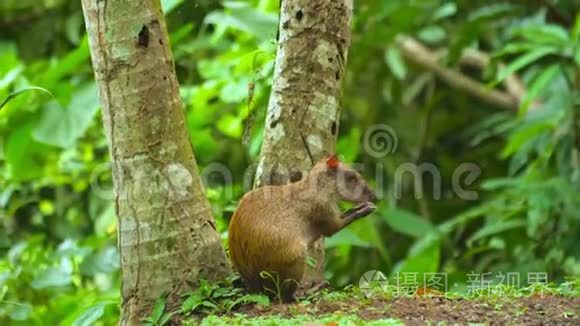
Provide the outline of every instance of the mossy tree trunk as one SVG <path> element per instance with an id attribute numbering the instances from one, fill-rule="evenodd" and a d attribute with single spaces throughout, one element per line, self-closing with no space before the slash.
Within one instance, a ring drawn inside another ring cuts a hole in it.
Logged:
<path id="1" fill-rule="evenodd" d="M 84 15 L 89 38 L 92 60 L 103 109 L 103 118 L 111 156 L 118 225 L 118 244 L 121 260 L 122 284 L 122 325 L 137 325 L 148 315 L 153 302 L 163 294 L 169 294 L 170 303 L 182 292 L 191 288 L 200 278 L 217 279 L 229 274 L 230 270 L 201 181 L 188 134 L 165 23 L 159 0 L 138 1 L 82 0 Z"/>
<path id="2" fill-rule="evenodd" d="M 335 150 L 340 117 L 340 107 L 341 83 L 344 74 L 348 48 L 350 43 L 353 0 L 282 0 L 280 11 L 279 36 L 273 84 L 267 114 L 264 141 L 256 173 L 256 187 L 271 184 L 284 184 L 299 180 L 308 173 L 312 166 L 312 161 L 316 161 Z M 316 261 L 316 265 L 308 269 L 303 284 L 304 288 L 323 280 L 324 249 L 322 240 L 315 243 L 309 254 Z"/>

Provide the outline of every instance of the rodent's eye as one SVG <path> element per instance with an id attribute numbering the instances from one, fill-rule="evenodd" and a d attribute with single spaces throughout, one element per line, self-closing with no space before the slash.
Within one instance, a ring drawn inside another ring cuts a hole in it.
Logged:
<path id="1" fill-rule="evenodd" d="M 345 177 L 346 177 L 346 181 L 349 182 L 353 182 L 357 180 L 357 179 L 356 175 L 355 175 L 351 173 L 347 173 Z"/>

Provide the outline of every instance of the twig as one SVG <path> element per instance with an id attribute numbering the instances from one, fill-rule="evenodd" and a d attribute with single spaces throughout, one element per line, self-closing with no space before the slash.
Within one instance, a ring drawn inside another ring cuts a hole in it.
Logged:
<path id="1" fill-rule="evenodd" d="M 504 92 L 488 88 L 472 78 L 466 76 L 459 72 L 446 67 L 439 63 L 439 59 L 437 55 L 433 55 L 434 51 L 428 49 L 419 42 L 412 38 L 404 36 L 399 36 L 396 42 L 403 55 L 409 60 L 420 66 L 432 71 L 441 79 L 454 88 L 468 93 L 489 104 L 512 111 L 517 111 L 525 90 L 515 87 L 518 85 L 516 77 L 511 76 L 505 81 L 507 92 Z M 473 52 L 464 58 L 465 62 L 473 62 L 480 63 L 489 61 L 489 59 L 482 61 L 482 57 L 477 58 Z"/>

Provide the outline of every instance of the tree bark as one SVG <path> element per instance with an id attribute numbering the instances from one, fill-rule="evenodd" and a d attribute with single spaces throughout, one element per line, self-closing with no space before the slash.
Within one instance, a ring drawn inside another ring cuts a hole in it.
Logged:
<path id="1" fill-rule="evenodd" d="M 256 173 L 256 187 L 271 184 L 284 184 L 302 179 L 312 167 L 312 161 L 317 161 L 328 153 L 334 153 L 340 118 L 340 107 L 341 83 L 345 69 L 348 48 L 350 43 L 353 2 L 349 0 L 282 0 L 280 9 L 279 38 L 273 84 L 267 114 L 264 141 Z M 303 287 L 310 287 L 313 283 L 323 280 L 324 249 L 322 240 L 316 242 L 309 254 L 316 262 L 315 266 L 308 268 L 303 283 Z"/>
<path id="2" fill-rule="evenodd" d="M 169 302 L 196 284 L 200 278 L 215 280 L 228 275 L 230 270 L 204 191 L 185 124 L 184 109 L 181 101 L 165 23 L 159 0 L 139 1 L 82 0 L 93 65 L 103 108 L 103 118 L 111 156 L 118 223 L 118 244 L 121 260 L 122 284 L 122 325 L 141 325 L 141 319 L 147 316 L 154 301 L 164 294 L 169 294 Z"/>

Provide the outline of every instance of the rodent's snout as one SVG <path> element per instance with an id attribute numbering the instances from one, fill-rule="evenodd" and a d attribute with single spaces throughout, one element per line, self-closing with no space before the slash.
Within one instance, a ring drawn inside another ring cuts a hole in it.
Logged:
<path id="1" fill-rule="evenodd" d="M 371 195 L 369 201 L 373 202 L 377 202 L 378 201 L 378 197 L 374 191 L 372 189 L 371 191 Z"/>
<path id="2" fill-rule="evenodd" d="M 371 202 L 375 203 L 374 202 L 378 201 L 378 196 L 377 196 L 375 191 L 369 187 L 369 188 L 366 189 L 366 193 L 367 201 Z"/>

